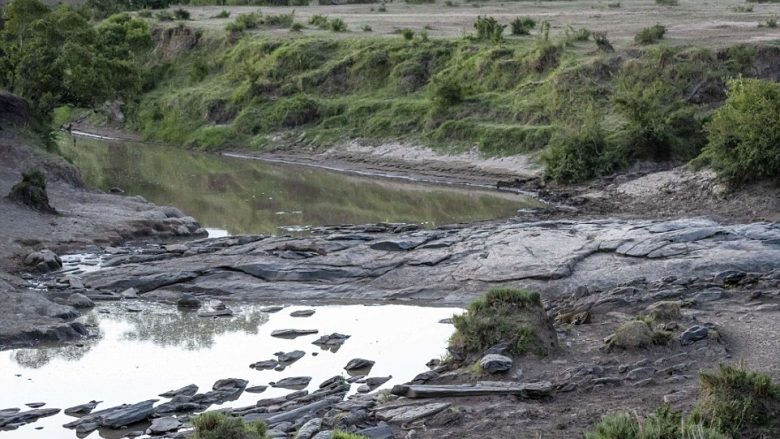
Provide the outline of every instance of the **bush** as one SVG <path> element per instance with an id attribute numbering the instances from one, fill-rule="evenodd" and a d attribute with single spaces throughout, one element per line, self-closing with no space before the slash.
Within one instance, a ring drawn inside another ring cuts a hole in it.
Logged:
<path id="1" fill-rule="evenodd" d="M 156 18 L 160 21 L 172 21 L 174 20 L 174 16 L 170 11 L 165 10 L 161 11 L 160 11 L 156 14 Z"/>
<path id="2" fill-rule="evenodd" d="M 192 421 L 195 428 L 195 434 L 194 439 L 265 439 L 267 427 L 263 422 L 252 423 L 246 423 L 239 417 L 232 417 L 219 412 L 206 412 L 194 418 Z"/>
<path id="3" fill-rule="evenodd" d="M 294 12 L 289 14 L 269 15 L 265 15 L 262 19 L 262 24 L 267 26 L 278 27 L 291 27 L 294 22 Z"/>
<path id="4" fill-rule="evenodd" d="M 365 436 L 354 433 L 350 433 L 339 430 L 335 430 L 330 437 L 332 439 L 369 439 Z"/>
<path id="5" fill-rule="evenodd" d="M 367 24 L 364 24 L 361 28 L 362 31 L 365 32 L 372 32 L 372 30 L 373 30 L 371 26 Z"/>
<path id="6" fill-rule="evenodd" d="M 777 19 L 775 18 L 768 18 L 764 23 L 760 23 L 758 27 L 776 28 L 778 26 Z"/>
<path id="7" fill-rule="evenodd" d="M 709 162 L 719 175 L 735 184 L 739 184 L 761 179 L 780 179 L 780 120 L 777 116 L 780 112 L 780 84 L 764 80 L 739 78 L 728 82 L 729 92 L 725 104 L 717 110 L 707 128 L 708 143 L 702 155 L 703 159 Z"/>
<path id="8" fill-rule="evenodd" d="M 143 18 L 151 18 L 153 15 L 151 11 L 149 10 L 142 10 L 138 12 L 138 17 Z"/>
<path id="9" fill-rule="evenodd" d="M 568 25 L 565 31 L 566 39 L 565 37 L 566 42 L 579 42 L 586 41 L 590 38 L 591 34 L 590 30 L 586 28 L 582 28 L 576 29 Z"/>
<path id="10" fill-rule="evenodd" d="M 607 141 L 598 120 L 593 119 L 582 124 L 579 128 L 560 130 L 553 135 L 546 150 L 542 154 L 542 161 L 545 167 L 545 176 L 559 182 L 570 183 L 583 181 L 615 171 L 626 164 L 625 153 Z"/>
<path id="11" fill-rule="evenodd" d="M 614 52 L 614 48 L 610 42 L 607 37 L 607 31 L 598 31 L 596 32 L 592 32 L 592 36 L 596 44 L 597 48 L 603 52 L 609 53 Z"/>
<path id="12" fill-rule="evenodd" d="M 741 13 L 748 13 L 753 12 L 755 6 L 751 5 L 739 5 L 732 8 L 733 13 L 734 12 Z"/>
<path id="13" fill-rule="evenodd" d="M 403 28 L 399 30 L 399 33 L 403 36 L 405 40 L 410 41 L 414 38 L 415 33 L 412 29 L 408 28 Z"/>
<path id="14" fill-rule="evenodd" d="M 22 180 L 13 186 L 9 195 L 9 199 L 23 205 L 35 210 L 47 213 L 56 213 L 56 210 L 50 206 L 46 190 L 46 185 L 45 176 L 39 169 L 30 169 L 22 174 Z"/>
<path id="15" fill-rule="evenodd" d="M 332 19 L 329 23 L 329 27 L 332 32 L 346 32 L 347 30 L 347 24 L 340 18 L 334 18 L 336 19 Z"/>
<path id="16" fill-rule="evenodd" d="M 226 26 L 226 30 L 230 32 L 242 32 L 245 30 L 258 28 L 257 27 L 264 22 L 261 13 L 254 13 L 242 14 L 237 16 L 234 22 L 230 23 Z"/>
<path id="17" fill-rule="evenodd" d="M 322 15 L 316 14 L 309 18 L 309 24 L 310 24 L 317 27 L 321 29 L 326 29 L 328 26 L 328 18 Z"/>
<path id="18" fill-rule="evenodd" d="M 453 321 L 456 331 L 450 339 L 450 351 L 459 353 L 455 357 L 469 356 L 475 354 L 480 355 L 487 349 L 503 342 L 508 344 L 508 352 L 517 355 L 533 352 L 539 355 L 544 355 L 557 346 L 557 336 L 543 308 L 539 294 L 508 288 L 493 288 L 484 296 L 471 303 L 463 314 L 453 316 Z"/>
<path id="19" fill-rule="evenodd" d="M 607 3 L 607 7 L 610 8 L 619 8 L 621 7 L 621 3 L 619 2 L 609 2 L 611 3 Z"/>
<path id="20" fill-rule="evenodd" d="M 780 431 L 780 419 L 777 415 L 780 411 L 780 386 L 773 384 L 769 375 L 750 371 L 741 366 L 733 366 L 721 365 L 717 372 L 701 372 L 700 377 L 700 396 L 692 418 L 696 421 L 734 437 L 758 438 L 770 437 Z"/>
<path id="21" fill-rule="evenodd" d="M 178 20 L 189 20 L 191 15 L 189 11 L 179 8 L 173 11 L 174 17 Z"/>
<path id="22" fill-rule="evenodd" d="M 528 17 L 519 17 L 511 22 L 511 35 L 529 35 L 531 30 L 536 26 L 536 21 Z"/>
<path id="23" fill-rule="evenodd" d="M 659 5 L 668 6 L 677 6 L 679 2 L 677 1 L 679 0 L 655 0 L 655 3 Z"/>
<path id="24" fill-rule="evenodd" d="M 222 19 L 231 17 L 230 16 L 230 12 L 226 10 L 222 10 L 220 13 L 216 14 L 213 18 Z"/>
<path id="25" fill-rule="evenodd" d="M 439 107 L 447 107 L 461 103 L 463 100 L 463 96 L 464 92 L 462 87 L 459 82 L 451 79 L 435 78 L 431 85 L 431 98 L 435 105 Z"/>
<path id="26" fill-rule="evenodd" d="M 476 31 L 476 39 L 482 41 L 499 42 L 503 41 L 503 32 L 507 25 L 500 25 L 494 17 L 478 16 L 474 24 L 474 27 Z"/>
<path id="27" fill-rule="evenodd" d="M 302 23 L 296 22 L 290 26 L 290 30 L 293 32 L 300 32 L 304 29 L 304 25 Z"/>
<path id="28" fill-rule="evenodd" d="M 663 39 L 666 32 L 666 28 L 663 25 L 657 24 L 656 25 L 642 29 L 636 34 L 634 39 L 636 43 L 643 44 L 651 44 Z"/>
<path id="29" fill-rule="evenodd" d="M 607 415 L 589 432 L 585 434 L 585 439 L 689 439 L 731 439 L 713 428 L 708 428 L 703 425 L 684 421 L 680 413 L 673 410 L 667 406 L 663 406 L 642 422 L 634 415 L 624 412 L 620 412 Z"/>

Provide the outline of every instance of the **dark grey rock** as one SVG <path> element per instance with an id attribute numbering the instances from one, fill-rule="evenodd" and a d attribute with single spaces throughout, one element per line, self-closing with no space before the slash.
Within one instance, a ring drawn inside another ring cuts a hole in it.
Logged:
<path id="1" fill-rule="evenodd" d="M 41 418 L 52 416 L 60 412 L 60 409 L 54 408 L 49 408 L 45 409 L 34 409 L 26 411 L 20 411 L 17 409 L 7 409 L 0 412 L 0 428 L 14 429 L 20 426 L 34 422 Z"/>
<path id="2" fill-rule="evenodd" d="M 680 343 L 684 346 L 692 344 L 697 341 L 699 341 L 707 338 L 709 333 L 709 328 L 704 326 L 694 325 L 683 332 L 680 336 Z"/>
<path id="3" fill-rule="evenodd" d="M 33 409 L 40 408 L 46 405 L 46 403 L 44 402 L 34 402 L 30 403 L 26 403 L 25 405 Z"/>
<path id="4" fill-rule="evenodd" d="M 354 358 L 343 368 L 349 372 L 352 372 L 365 369 L 370 369 L 375 363 L 374 361 L 361 358 Z"/>
<path id="5" fill-rule="evenodd" d="M 295 317 L 307 317 L 313 315 L 316 311 L 312 309 L 307 309 L 305 310 L 300 310 L 294 311 L 290 313 L 290 316 Z"/>
<path id="6" fill-rule="evenodd" d="M 258 386 L 254 386 L 248 387 L 244 390 L 249 393 L 261 393 L 265 391 L 268 387 L 269 386 L 261 385 L 256 385 Z"/>
<path id="7" fill-rule="evenodd" d="M 311 439 L 316 434 L 320 431 L 322 424 L 322 418 L 313 418 L 301 426 L 297 433 L 295 437 L 297 439 Z"/>
<path id="8" fill-rule="evenodd" d="M 177 418 L 173 417 L 162 417 L 153 419 L 150 427 L 146 431 L 147 434 L 154 435 L 161 435 L 170 432 L 176 431 L 181 428 L 182 424 Z"/>
<path id="9" fill-rule="evenodd" d="M 193 294 L 189 293 L 182 293 L 180 297 L 177 301 L 177 306 L 183 308 L 193 308 L 193 309 L 201 307 L 201 301 L 194 296 Z"/>
<path id="10" fill-rule="evenodd" d="M 116 409 L 98 419 L 101 426 L 116 429 L 146 420 L 151 417 L 154 412 L 153 404 L 159 400 L 152 399 Z"/>
<path id="11" fill-rule="evenodd" d="M 175 390 L 168 391 L 157 395 L 166 398 L 171 398 L 182 395 L 189 396 L 196 394 L 198 390 L 198 386 L 194 384 L 191 384 Z"/>
<path id="12" fill-rule="evenodd" d="M 298 330 L 300 329 L 281 329 L 272 331 L 271 336 L 275 337 L 284 338 L 295 338 L 299 336 L 309 335 L 318 333 L 318 330 L 312 329 Z"/>
<path id="13" fill-rule="evenodd" d="M 45 273 L 58 270 L 62 268 L 62 262 L 59 256 L 50 250 L 44 248 L 43 250 L 31 252 L 24 259 L 24 265 L 35 267 L 40 273 Z"/>
<path id="14" fill-rule="evenodd" d="M 629 371 L 626 376 L 626 378 L 633 381 L 646 379 L 652 377 L 655 373 L 655 369 L 652 367 L 640 367 Z"/>
<path id="15" fill-rule="evenodd" d="M 371 427 L 356 431 L 358 435 L 364 436 L 370 439 L 392 439 L 395 437 L 392 428 L 388 424 L 385 424 L 374 427 Z"/>
<path id="16" fill-rule="evenodd" d="M 94 409 L 101 401 L 92 400 L 92 401 L 65 409 L 64 412 L 67 415 L 82 415 L 91 413 Z"/>
<path id="17" fill-rule="evenodd" d="M 277 353 L 277 359 L 279 363 L 287 365 L 291 364 L 298 360 L 304 356 L 306 352 L 298 350 L 285 353 Z"/>
<path id="18" fill-rule="evenodd" d="M 80 293 L 74 293 L 68 297 L 66 303 L 71 306 L 78 308 L 91 308 L 95 306 L 95 303 L 85 295 Z"/>
<path id="19" fill-rule="evenodd" d="M 284 306 L 280 306 L 277 305 L 273 306 L 269 306 L 261 308 L 260 309 L 261 312 L 270 313 L 274 313 L 284 309 Z"/>
<path id="20" fill-rule="evenodd" d="M 492 373 L 504 372 L 511 369 L 513 364 L 512 359 L 504 355 L 492 354 L 487 355 L 483 356 L 479 363 L 482 368 L 489 373 L 494 374 Z"/>
<path id="21" fill-rule="evenodd" d="M 311 380 L 311 377 L 305 376 L 299 377 L 288 377 L 281 380 L 277 382 L 270 383 L 272 387 L 284 388 L 297 390 L 304 388 L 308 385 Z"/>
<path id="22" fill-rule="evenodd" d="M 250 367 L 255 369 L 262 370 L 272 369 L 276 368 L 279 364 L 278 360 L 273 359 L 269 359 L 271 360 L 267 360 L 256 362 L 250 365 Z"/>

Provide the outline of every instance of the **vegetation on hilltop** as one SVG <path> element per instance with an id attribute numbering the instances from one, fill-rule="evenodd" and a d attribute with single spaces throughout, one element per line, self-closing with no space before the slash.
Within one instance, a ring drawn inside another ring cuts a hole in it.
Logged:
<path id="1" fill-rule="evenodd" d="M 337 38 L 296 33 L 269 36 L 243 30 L 272 26 L 291 27 L 293 15 L 242 14 L 223 32 L 196 33 L 182 23 L 155 30 L 154 45 L 147 21 L 120 13 L 92 26 L 83 10 L 64 6 L 51 10 L 34 0 L 15 0 L 5 9 L 6 23 L 2 33 L 2 85 L 30 99 L 44 113 L 59 105 L 93 107 L 108 99 L 122 98 L 130 126 L 149 138 L 196 147 L 215 148 L 234 146 L 261 148 L 291 143 L 317 148 L 356 138 L 369 142 L 400 140 L 455 150 L 477 146 L 484 155 L 536 154 L 545 166 L 548 178 L 571 183 L 611 173 L 638 160 L 684 162 L 697 157 L 709 141 L 708 151 L 702 158 L 735 183 L 778 176 L 777 152 L 766 144 L 773 141 L 770 133 L 760 139 L 750 134 L 755 124 L 743 123 L 753 109 L 735 103 L 742 89 L 732 92 L 728 105 L 713 118 L 714 111 L 726 101 L 726 82 L 732 77 L 753 74 L 757 59 L 777 56 L 780 48 L 737 46 L 716 52 L 704 49 L 647 45 L 630 52 L 613 52 L 605 33 L 567 29 L 564 35 L 550 36 L 550 23 L 542 23 L 536 36 L 504 36 L 504 26 L 490 17 L 478 17 L 473 37 L 457 39 L 429 39 L 426 32 L 405 32 L 399 37 L 346 36 Z M 310 25 L 344 31 L 338 17 L 313 16 Z M 520 19 L 512 25 L 514 34 L 530 32 L 535 23 Z M 719 134 L 735 124 L 741 124 L 741 135 Z M 777 94 L 769 93 L 763 109 L 770 111 Z M 773 84 L 758 79 L 752 87 L 772 88 Z M 751 154 L 753 145 L 762 145 L 762 155 Z M 663 37 L 659 24 L 652 39 Z"/>

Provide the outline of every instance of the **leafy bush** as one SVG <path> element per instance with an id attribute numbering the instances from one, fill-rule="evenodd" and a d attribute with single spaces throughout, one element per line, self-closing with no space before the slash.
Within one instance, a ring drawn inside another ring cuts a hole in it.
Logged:
<path id="1" fill-rule="evenodd" d="M 365 436 L 354 433 L 345 432 L 340 430 L 334 430 L 330 437 L 332 439 L 369 439 Z"/>
<path id="2" fill-rule="evenodd" d="M 345 32 L 347 29 L 347 24 L 340 18 L 335 18 L 329 21 L 329 27 L 332 32 Z"/>
<path id="3" fill-rule="evenodd" d="M 191 15 L 189 11 L 179 8 L 173 11 L 174 17 L 178 20 L 189 20 Z"/>
<path id="4" fill-rule="evenodd" d="M 414 30 L 413 30 L 409 28 L 403 28 L 399 30 L 399 33 L 403 36 L 405 40 L 410 41 L 414 38 L 414 34 L 415 34 Z"/>
<path id="5" fill-rule="evenodd" d="M 679 2 L 678 0 L 655 0 L 655 3 L 659 5 L 668 6 L 676 6 L 680 3 Z"/>
<path id="6" fill-rule="evenodd" d="M 293 32 L 300 32 L 304 29 L 304 25 L 302 23 L 296 22 L 290 26 L 290 30 Z"/>
<path id="7" fill-rule="evenodd" d="M 644 28 L 636 34 L 634 39 L 636 43 L 643 44 L 651 44 L 663 39 L 666 32 L 666 28 L 663 25 L 657 24 L 650 27 Z"/>
<path id="8" fill-rule="evenodd" d="M 732 11 L 739 13 L 748 13 L 753 12 L 755 6 L 751 5 L 738 5 L 734 7 L 733 6 Z"/>
<path id="9" fill-rule="evenodd" d="M 626 158 L 623 150 L 609 143 L 606 139 L 605 134 L 597 119 L 594 118 L 583 123 L 579 128 L 560 130 L 553 135 L 547 148 L 542 155 L 542 161 L 545 166 L 545 176 L 556 181 L 568 183 L 583 181 L 612 172 L 626 164 Z"/>
<path id="10" fill-rule="evenodd" d="M 56 210 L 50 206 L 47 194 L 45 176 L 39 169 L 30 169 L 22 173 L 22 181 L 13 186 L 11 191 L 8 196 L 11 200 L 35 210 L 47 213 L 56 213 Z"/>
<path id="11" fill-rule="evenodd" d="M 371 26 L 367 24 L 364 24 L 361 28 L 362 31 L 365 32 L 372 32 L 373 30 Z"/>
<path id="12" fill-rule="evenodd" d="M 780 179 L 780 120 L 777 116 L 780 112 L 780 84 L 764 80 L 739 78 L 728 82 L 729 92 L 725 104 L 716 111 L 710 123 L 707 127 L 708 143 L 702 155 L 703 160 L 708 160 L 719 175 L 736 184 L 762 179 Z"/>
<path id="13" fill-rule="evenodd" d="M 514 20 L 510 23 L 511 29 L 511 35 L 529 35 L 531 30 L 536 26 L 536 22 L 532 18 L 526 17 L 519 17 Z"/>
<path id="14" fill-rule="evenodd" d="M 162 10 L 162 11 L 157 12 L 156 17 L 159 21 L 173 21 L 175 17 L 174 16 L 171 12 L 166 10 Z"/>
<path id="15" fill-rule="evenodd" d="M 262 24 L 267 26 L 278 27 L 291 27 L 294 22 L 294 12 L 289 14 L 269 15 L 265 15 L 262 19 Z"/>
<path id="16" fill-rule="evenodd" d="M 554 330 L 547 319 L 539 294 L 508 288 L 493 288 L 484 296 L 471 303 L 464 314 L 452 316 L 456 331 L 450 339 L 450 350 L 462 351 L 465 355 L 480 354 L 490 347 L 502 342 L 508 343 L 508 351 L 513 354 L 520 355 L 531 352 L 544 356 L 552 346 L 547 345 L 552 341 L 543 339 L 551 331 L 554 338 Z M 557 345 L 557 338 L 551 342 L 553 346 Z"/>
<path id="17" fill-rule="evenodd" d="M 138 12 L 138 16 L 142 18 L 150 18 L 153 16 L 152 11 L 148 10 L 142 10 Z"/>
<path id="18" fill-rule="evenodd" d="M 777 415 L 780 411 L 780 386 L 773 384 L 769 375 L 750 371 L 741 366 L 733 366 L 721 365 L 717 372 L 701 372 L 700 377 L 700 393 L 699 400 L 692 418 L 696 421 L 734 437 L 769 437 L 780 430 L 780 419 Z"/>
<path id="19" fill-rule="evenodd" d="M 499 42 L 503 41 L 503 32 L 507 25 L 500 25 L 494 17 L 478 16 L 474 24 L 474 27 L 476 31 L 476 39 L 482 41 Z"/>
<path id="20" fill-rule="evenodd" d="M 464 91 L 460 83 L 454 80 L 440 77 L 434 80 L 431 85 L 431 99 L 438 107 L 447 107 L 461 103 L 463 100 Z"/>
<path id="21" fill-rule="evenodd" d="M 312 16 L 311 16 L 309 20 L 309 24 L 310 24 L 317 27 L 321 29 L 326 29 L 328 26 L 328 18 L 322 15 L 316 14 Z"/>
<path id="22" fill-rule="evenodd" d="M 769 438 L 780 429 L 780 419 L 775 415 L 780 409 L 780 386 L 772 383 L 768 375 L 749 371 L 741 366 L 733 366 L 721 365 L 717 372 L 701 372 L 700 377 L 700 392 L 697 404 L 692 414 L 688 418 L 666 406 L 661 407 L 643 421 L 637 417 L 625 412 L 619 412 L 607 415 L 590 431 L 585 434 L 586 439 L 669 439 L 673 438 L 720 439 L 743 438 Z"/>
<path id="23" fill-rule="evenodd" d="M 778 26 L 777 19 L 772 17 L 769 17 L 764 23 L 760 23 L 758 27 L 776 28 Z"/>
<path id="24" fill-rule="evenodd" d="M 263 18 L 262 14 L 255 12 L 251 13 L 241 14 L 237 16 L 234 22 L 230 23 L 226 26 L 226 30 L 230 32 L 242 32 L 249 29 L 254 29 L 260 26 L 263 22 Z"/>
<path id="25" fill-rule="evenodd" d="M 570 42 L 579 41 L 579 42 L 586 41 L 590 38 L 591 34 L 590 30 L 586 28 L 582 28 L 576 29 L 568 25 L 565 31 L 565 38 L 566 42 Z"/>
<path id="26" fill-rule="evenodd" d="M 230 12 L 226 10 L 222 10 L 220 13 L 216 14 L 213 18 L 221 19 L 228 18 L 229 18 L 231 13 Z"/>
<path id="27" fill-rule="evenodd" d="M 229 416 L 219 412 L 206 412 L 194 418 L 192 421 L 195 428 L 195 439 L 265 439 L 267 428 L 265 424 L 261 422 L 253 423 L 246 423 L 239 417 Z"/>
<path id="28" fill-rule="evenodd" d="M 607 53 L 614 52 L 614 48 L 610 42 L 607 37 L 607 31 L 595 31 L 591 33 L 597 48 L 600 50 Z"/>

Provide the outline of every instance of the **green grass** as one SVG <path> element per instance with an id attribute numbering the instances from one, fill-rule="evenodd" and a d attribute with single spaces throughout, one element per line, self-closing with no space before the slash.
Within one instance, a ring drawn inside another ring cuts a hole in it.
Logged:
<path id="1" fill-rule="evenodd" d="M 339 430 L 334 430 L 331 436 L 331 439 L 367 439 L 367 437 L 365 436 L 354 433 L 350 433 Z"/>
<path id="2" fill-rule="evenodd" d="M 652 44 L 657 42 L 663 38 L 666 32 L 666 28 L 659 24 L 657 24 L 652 26 L 644 28 L 638 32 L 635 36 L 635 42 L 642 44 Z"/>
<path id="3" fill-rule="evenodd" d="M 239 417 L 232 417 L 219 412 L 206 412 L 192 419 L 195 430 L 194 439 L 266 439 L 266 426 L 263 422 L 251 423 L 246 423 Z"/>
<path id="4" fill-rule="evenodd" d="M 502 156 L 528 152 L 541 156 L 549 178 L 561 181 L 579 181 L 610 173 L 640 159 L 690 161 L 708 141 L 703 128 L 720 100 L 692 103 L 688 96 L 703 79 L 716 82 L 737 74 L 749 74 L 757 50 L 749 46 L 733 46 L 717 56 L 707 51 L 660 46 L 641 50 L 634 59 L 624 60 L 606 51 L 592 51 L 604 43 L 585 41 L 585 32 L 571 30 L 568 41 L 580 41 L 568 46 L 566 39 L 444 39 L 417 38 L 411 30 L 408 39 L 361 36 L 328 37 L 288 34 L 284 37 L 248 34 L 236 38 L 206 32 L 194 49 L 167 60 L 149 56 L 143 63 L 149 79 L 139 100 L 128 109 L 130 124 L 148 138 L 195 147 L 218 148 L 220 139 L 227 141 L 226 147 L 238 145 L 262 148 L 278 140 L 280 132 L 304 140 L 305 147 L 321 148 L 357 138 L 372 142 L 405 140 L 454 152 L 476 146 L 486 156 Z M 220 101 L 235 111 L 233 117 L 214 123 L 207 108 Z M 241 29 L 261 26 L 268 16 L 245 14 L 235 19 Z M 456 99 L 441 101 L 441 84 L 458 84 Z M 308 21 L 311 26 L 328 29 L 335 20 L 315 15 Z"/>
<path id="5" fill-rule="evenodd" d="M 780 387 L 772 383 L 768 375 L 747 370 L 742 366 L 733 366 L 721 365 L 718 371 L 700 373 L 700 394 L 695 410 L 690 416 L 686 417 L 665 405 L 643 419 L 633 414 L 622 412 L 608 414 L 585 435 L 586 439 L 665 439 L 669 438 L 698 439 L 764 438 L 773 437 L 780 429 L 780 421 L 775 414 L 780 410 Z"/>
<path id="6" fill-rule="evenodd" d="M 467 356 L 478 354 L 501 342 L 509 343 L 509 353 L 520 355 L 531 352 L 544 356 L 550 347 L 539 338 L 540 326 L 546 322 L 546 318 L 539 294 L 510 288 L 494 288 L 470 304 L 465 313 L 453 316 L 453 321 L 456 331 L 450 339 L 450 346 L 461 351 Z"/>

